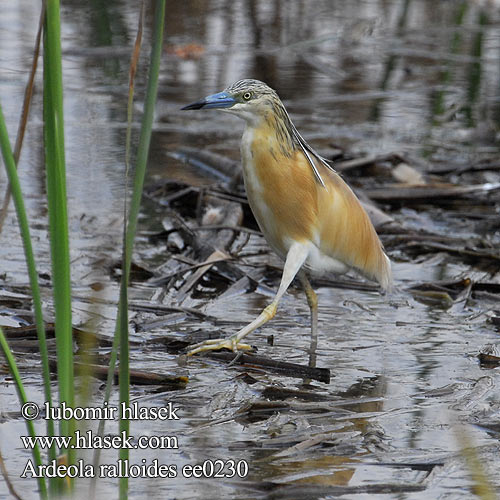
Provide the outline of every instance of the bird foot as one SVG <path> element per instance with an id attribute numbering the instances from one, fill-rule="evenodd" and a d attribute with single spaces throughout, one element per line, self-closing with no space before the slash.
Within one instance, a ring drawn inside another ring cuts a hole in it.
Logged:
<path id="1" fill-rule="evenodd" d="M 192 346 L 187 353 L 187 356 L 191 356 L 198 353 L 223 349 L 227 349 L 235 352 L 239 350 L 246 351 L 254 349 L 248 344 L 240 343 L 237 338 L 237 336 L 233 336 L 226 339 L 210 339 Z"/>

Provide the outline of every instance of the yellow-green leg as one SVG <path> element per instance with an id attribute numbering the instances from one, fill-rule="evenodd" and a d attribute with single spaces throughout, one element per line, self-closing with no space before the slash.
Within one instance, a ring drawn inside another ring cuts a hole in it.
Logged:
<path id="1" fill-rule="evenodd" d="M 317 335 L 318 331 L 317 327 L 318 323 L 318 302 L 317 295 L 310 284 L 305 272 L 301 270 L 299 277 L 305 292 L 311 315 L 311 338 L 309 364 L 310 367 L 316 367 L 316 362 Z"/>
<path id="2" fill-rule="evenodd" d="M 239 343 L 242 339 L 264 324 L 275 316 L 279 302 L 281 298 L 298 272 L 306 259 L 308 254 L 308 245 L 301 243 L 293 243 L 288 252 L 279 289 L 274 299 L 261 313 L 256 319 L 232 336 L 226 339 L 211 339 L 198 344 L 193 345 L 188 352 L 188 356 L 201 352 L 226 348 L 234 351 L 239 350 L 247 350 L 251 349 L 251 345 Z"/>
<path id="3" fill-rule="evenodd" d="M 310 309 L 311 319 L 311 333 L 314 337 L 317 335 L 318 315 L 318 302 L 317 295 L 311 285 L 304 271 L 301 271 L 299 276 L 305 292 L 308 304 Z"/>

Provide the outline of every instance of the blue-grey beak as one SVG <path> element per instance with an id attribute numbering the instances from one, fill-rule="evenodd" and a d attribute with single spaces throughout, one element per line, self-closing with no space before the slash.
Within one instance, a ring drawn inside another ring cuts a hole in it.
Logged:
<path id="1" fill-rule="evenodd" d="M 200 100 L 183 107 L 182 110 L 203 109 L 207 109 L 228 108 L 232 106 L 236 103 L 235 99 L 225 92 L 221 92 L 208 96 Z"/>

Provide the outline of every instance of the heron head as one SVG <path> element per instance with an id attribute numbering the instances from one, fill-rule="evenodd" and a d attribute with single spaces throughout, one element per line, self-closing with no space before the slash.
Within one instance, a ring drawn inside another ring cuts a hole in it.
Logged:
<path id="1" fill-rule="evenodd" d="M 206 97 L 182 108 L 183 110 L 202 109 L 222 109 L 238 116 L 244 119 L 248 122 L 256 122 L 269 111 L 274 109 L 275 103 L 280 103 L 279 97 L 274 90 L 264 83 L 258 80 L 250 79 L 243 79 L 229 86 L 221 92 Z"/>

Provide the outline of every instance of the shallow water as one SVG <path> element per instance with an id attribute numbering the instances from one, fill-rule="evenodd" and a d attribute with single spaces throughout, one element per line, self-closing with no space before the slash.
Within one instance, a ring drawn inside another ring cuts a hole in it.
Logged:
<path id="1" fill-rule="evenodd" d="M 135 385 L 132 396 L 143 406 L 162 406 L 171 401 L 179 410 L 180 420 L 133 422 L 132 435 L 171 435 L 179 438 L 179 449 L 133 451 L 130 459 L 135 463 L 155 460 L 181 468 L 208 460 L 247 460 L 250 471 L 245 479 L 198 479 L 184 477 L 130 480 L 131 498 L 310 498 L 471 498 L 471 470 L 461 449 L 471 447 L 493 485 L 500 487 L 498 443 L 498 368 L 483 368 L 476 357 L 485 344 L 498 342 L 498 329 L 489 319 L 499 307 L 497 294 L 468 296 L 447 304 L 417 300 L 407 289 L 416 283 L 469 277 L 472 281 L 499 283 L 498 265 L 484 266 L 441 251 L 409 253 L 389 246 L 396 286 L 390 295 L 328 287 L 318 287 L 320 328 L 316 366 L 331 369 L 330 385 L 234 367 L 206 358 L 192 359 L 185 365 L 158 342 L 167 335 L 182 338 L 196 330 L 227 335 L 253 319 L 270 300 L 263 291 L 240 292 L 219 300 L 216 294 L 196 293 L 183 303 L 208 315 L 204 320 L 175 312 L 166 327 L 142 331 L 134 327 L 131 368 L 147 371 L 189 375 L 187 388 L 173 392 Z M 237 160 L 242 124 L 234 117 L 216 113 L 182 112 L 178 108 L 245 76 L 262 79 L 278 91 L 300 132 L 324 155 L 339 147 L 347 155 L 401 153 L 417 171 L 468 165 L 498 158 L 500 17 L 492 2 L 374 1 L 219 2 L 172 2 L 168 9 L 160 91 L 149 168 L 148 188 L 168 179 L 197 186 L 212 186 L 211 172 L 185 163 L 176 153 L 186 145 Z M 93 329 L 103 336 L 112 335 L 118 292 L 117 274 L 111 270 L 120 257 L 124 187 L 124 152 L 128 65 L 137 22 L 135 1 L 65 3 L 63 9 L 63 43 L 68 184 L 75 325 Z M 0 21 L 0 97 L 12 139 L 15 131 L 39 15 L 28 0 L 5 5 Z M 380 206 L 407 228 L 470 239 L 481 236 L 496 250 L 500 240 L 499 227 L 467 218 L 472 213 L 498 217 L 498 193 L 491 203 L 470 199 L 453 204 L 386 203 Z M 44 194 L 41 97 L 37 92 L 19 168 L 26 197 L 48 317 L 51 312 L 50 267 Z M 308 309 L 301 291 L 293 287 L 283 300 L 276 318 L 250 338 L 263 356 L 308 365 L 310 344 Z M 18 303 L 2 298 L 1 324 L 24 324 L 30 317 L 17 311 L 30 308 L 22 249 L 12 209 L 2 233 L 0 251 L 2 296 L 18 292 Z M 18 438 L 25 432 L 11 378 L 2 371 L 0 447 L 11 480 L 21 497 L 32 498 L 37 482 L 18 478 L 29 456 Z M 169 220 L 157 197 L 148 197 L 144 203 L 134 261 L 160 276 L 169 270 L 166 243 L 148 238 Z M 18 348 L 18 358 L 31 400 L 43 402 L 37 355 Z M 131 287 L 131 301 L 167 306 L 176 302 L 175 294 L 138 279 Z M 446 178 L 462 185 L 500 182 L 498 169 Z M 385 182 L 368 170 L 346 174 L 353 185 L 369 189 Z M 145 57 L 139 69 L 134 127 L 138 128 L 146 71 Z M 266 255 L 247 258 L 248 268 L 280 265 L 277 258 Z M 117 496 L 116 479 L 99 480 L 99 495 Z M 156 314 L 134 309 L 130 315 L 135 326 L 158 318 Z M 273 290 L 278 287 L 279 273 L 268 267 L 264 283 Z M 266 243 L 254 235 L 243 251 L 266 250 Z M 143 53 L 147 54 L 152 12 L 148 12 Z M 114 463 L 118 452 L 105 451 L 101 463 Z M 280 388 L 298 391 L 287 396 L 271 396 Z M 93 387 L 97 404 L 102 399 L 100 382 Z M 0 496 L 9 495 L 5 481 L 1 481 Z"/>

